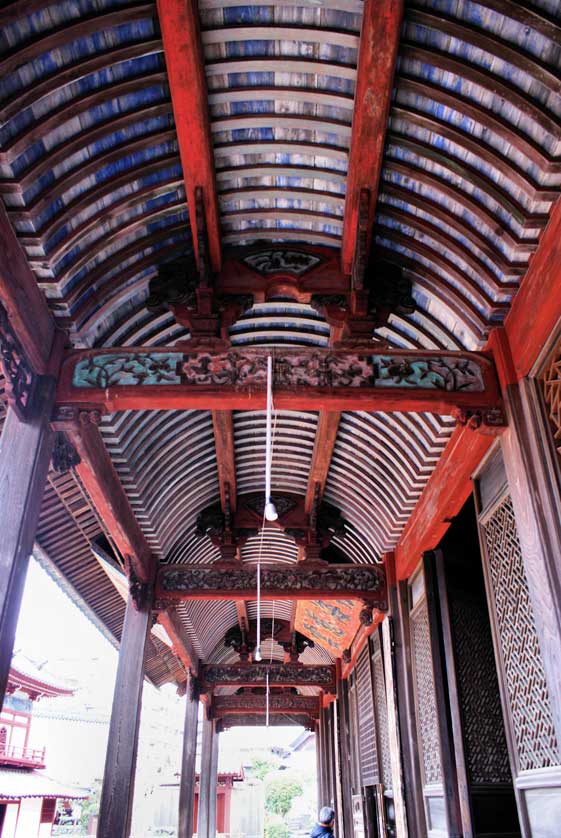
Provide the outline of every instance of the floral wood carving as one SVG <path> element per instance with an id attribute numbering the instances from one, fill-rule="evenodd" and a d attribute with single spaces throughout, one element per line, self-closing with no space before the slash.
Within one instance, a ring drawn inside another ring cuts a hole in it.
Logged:
<path id="1" fill-rule="evenodd" d="M 310 598 L 365 599 L 381 611 L 386 609 L 385 578 L 383 568 L 376 565 L 345 565 L 339 566 L 323 564 L 310 566 L 304 562 L 297 565 L 262 566 L 261 571 L 261 588 L 263 595 L 285 598 L 298 595 Z M 256 567 L 234 566 L 226 568 L 198 565 L 162 567 L 159 576 L 159 592 L 164 598 L 172 593 L 182 599 L 210 598 L 210 594 L 234 594 L 239 597 L 249 596 L 256 591 L 257 579 Z"/>
<path id="2" fill-rule="evenodd" d="M 0 303 L 0 367 L 5 379 L 5 390 L 8 402 L 22 421 L 30 418 L 31 407 L 37 379 L 26 357 L 22 347 L 11 326 L 6 309 Z"/>
<path id="3" fill-rule="evenodd" d="M 317 349 L 306 351 L 288 349 L 274 359 L 273 384 L 275 389 L 289 389 L 305 386 L 336 388 L 366 388 L 415 389 L 452 392 L 485 393 L 484 369 L 487 362 L 472 353 L 455 355 L 432 353 L 370 353 L 366 351 L 339 352 Z M 97 352 L 78 359 L 73 369 L 72 387 L 83 389 L 105 389 L 110 387 L 179 385 L 212 387 L 221 386 L 266 388 L 268 352 L 256 349 L 221 352 Z"/>
<path id="4" fill-rule="evenodd" d="M 266 685 L 268 676 L 269 685 L 277 685 L 318 686 L 324 689 L 333 689 L 335 685 L 335 667 L 331 665 L 312 665 L 290 664 L 255 664 L 226 666 L 209 664 L 203 667 L 202 678 L 205 688 L 223 685 Z"/>
<path id="5" fill-rule="evenodd" d="M 271 712 L 300 712 L 319 716 L 320 704 L 317 696 L 304 696 L 291 693 L 284 688 L 280 694 L 270 693 L 269 698 L 269 708 Z M 244 711 L 255 712 L 265 712 L 267 703 L 265 695 L 253 695 L 245 693 L 243 695 L 223 696 L 215 696 L 212 703 L 216 715 L 232 712 Z"/>

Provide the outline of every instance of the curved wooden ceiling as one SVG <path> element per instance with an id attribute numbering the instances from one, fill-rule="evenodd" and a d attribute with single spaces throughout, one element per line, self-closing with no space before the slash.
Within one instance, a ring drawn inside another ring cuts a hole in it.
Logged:
<path id="1" fill-rule="evenodd" d="M 57 319 L 77 346 L 170 344 L 189 335 L 168 312 L 147 311 L 148 283 L 162 262 L 193 252 L 188 213 L 156 4 L 134 0 L 20 0 L 4 6 L 0 67 L 0 192 L 28 259 Z M 373 242 L 374 256 L 400 265 L 411 281 L 417 308 L 413 314 L 393 315 L 378 335 L 401 347 L 479 349 L 493 326 L 503 322 L 561 186 L 561 2 L 550 0 L 520 3 L 513 0 L 412 0 L 406 6 L 379 189 Z M 259 241 L 320 243 L 337 249 L 341 242 L 363 7 L 361 0 L 319 0 L 311 6 L 295 0 L 199 0 L 200 17 L 223 245 L 241 245 Z M 195 515 L 218 498 L 219 487 L 210 413 L 118 413 L 104 420 L 103 435 L 144 533 L 161 561 L 212 561 L 216 548 L 194 537 Z M 452 431 L 450 418 L 424 415 L 343 414 L 326 487 L 326 499 L 340 507 L 350 526 L 347 537 L 335 545 L 356 562 L 373 561 L 395 544 Z M 327 345 L 329 328 L 317 311 L 294 301 L 274 300 L 252 307 L 231 329 L 232 343 Z M 278 416 L 274 486 L 305 494 L 317 424 L 314 413 L 291 413 Z M 238 492 L 262 488 L 263 415 L 239 412 L 234 417 Z M 211 609 L 198 603 L 182 607 L 185 627 L 202 658 L 208 657 L 237 617 L 229 603 Z M 294 561 L 294 547 L 285 539 L 267 536 L 264 550 L 278 559 Z M 242 558 L 253 562 L 256 544 L 247 542 Z"/>

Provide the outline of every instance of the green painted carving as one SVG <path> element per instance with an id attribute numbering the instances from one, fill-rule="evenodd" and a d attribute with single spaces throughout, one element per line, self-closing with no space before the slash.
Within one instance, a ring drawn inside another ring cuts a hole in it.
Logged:
<path id="1" fill-rule="evenodd" d="M 125 353 L 105 354 L 95 355 L 81 360 L 76 364 L 73 375 L 73 386 L 77 388 L 105 388 L 115 386 L 181 384 L 179 370 L 183 357 L 182 353 L 172 352 L 155 352 L 145 354 Z"/>

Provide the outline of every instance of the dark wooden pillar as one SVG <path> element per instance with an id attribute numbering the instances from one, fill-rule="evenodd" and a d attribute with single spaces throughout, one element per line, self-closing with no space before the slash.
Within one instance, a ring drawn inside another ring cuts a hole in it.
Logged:
<path id="1" fill-rule="evenodd" d="M 323 799 L 322 772 L 321 743 L 321 727 L 318 719 L 315 724 L 316 752 L 317 796 L 318 803 Z"/>
<path id="2" fill-rule="evenodd" d="M 340 762 L 342 793 L 342 801 L 343 835 L 351 835 L 353 827 L 352 796 L 351 757 L 349 747 L 349 738 L 350 732 L 348 698 L 348 680 L 339 680 L 337 687 L 339 718 L 340 756 Z"/>
<path id="3" fill-rule="evenodd" d="M 409 595 L 407 582 L 401 582 L 389 587 L 390 606 L 393 619 L 397 689 L 398 697 L 398 710 L 402 749 L 405 801 L 407 818 L 410 834 L 422 838 L 427 834 L 423 801 L 420 765 L 419 742 L 417 732 L 415 714 L 415 703 L 412 677 L 413 665 L 411 651 L 409 616 Z"/>
<path id="4" fill-rule="evenodd" d="M 138 610 L 129 595 L 121 641 L 118 666 L 112 710 L 101 798 L 97 838 L 128 838 L 130 829 L 135 776 L 144 669 L 144 659 L 146 640 L 151 627 L 151 604 L 145 601 Z"/>
<path id="5" fill-rule="evenodd" d="M 199 799 L 197 833 L 197 838 L 209 838 L 210 832 L 210 805 L 212 761 L 215 733 L 213 720 L 208 719 L 205 712 L 203 716 L 201 758 L 199 788 Z"/>
<path id="6" fill-rule="evenodd" d="M 25 423 L 21 421 L 13 410 L 9 408 L 0 439 L 0 707 L 3 702 L 12 655 L 17 623 L 29 560 L 33 547 L 44 488 L 53 446 L 53 435 L 49 425 L 54 396 L 55 382 L 47 377 L 38 381 L 35 417 Z"/>
<path id="7" fill-rule="evenodd" d="M 217 804 L 219 741 L 220 736 L 216 729 L 216 723 L 213 723 L 213 730 L 212 747 L 210 769 L 209 796 L 209 825 L 208 838 L 215 838 L 216 834 L 217 818 Z"/>
<path id="8" fill-rule="evenodd" d="M 442 772 L 442 777 L 449 838 L 462 838 L 463 833 L 457 774 L 453 743 L 453 735 L 447 687 L 447 679 L 445 657 L 441 632 L 441 620 L 435 552 L 424 553 L 423 562 L 425 580 L 431 656 L 435 691 Z"/>
<path id="9" fill-rule="evenodd" d="M 327 709 L 322 707 L 320 715 L 319 727 L 320 751 L 320 781 L 321 797 L 318 803 L 318 808 L 329 804 L 329 798 L 330 794 L 329 790 L 328 769 L 327 765 L 329 754 L 327 728 Z"/>
<path id="10" fill-rule="evenodd" d="M 399 725 L 397 682 L 395 654 L 394 629 L 392 617 L 388 617 L 382 622 L 383 654 L 388 727 L 388 743 L 391 767 L 393 796 L 396 830 L 397 834 L 406 838 L 409 834 L 405 800 L 404 780 L 401 739 Z"/>
<path id="11" fill-rule="evenodd" d="M 194 814 L 196 775 L 196 754 L 199 702 L 198 694 L 195 681 L 189 676 L 187 688 L 184 728 L 179 803 L 178 838 L 192 838 L 194 830 Z"/>

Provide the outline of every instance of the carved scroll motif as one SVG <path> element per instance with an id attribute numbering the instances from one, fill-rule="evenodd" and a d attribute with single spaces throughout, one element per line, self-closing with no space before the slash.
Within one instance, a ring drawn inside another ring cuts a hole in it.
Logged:
<path id="1" fill-rule="evenodd" d="M 270 693 L 268 704 L 271 712 L 294 712 L 307 713 L 314 716 L 319 715 L 320 707 L 318 698 L 314 696 L 305 696 L 293 694 L 284 689 L 281 694 Z M 212 706 L 216 715 L 239 712 L 266 712 L 266 695 L 256 695 L 244 693 L 242 695 L 226 696 L 214 696 Z"/>
<path id="2" fill-rule="evenodd" d="M 282 273 L 300 276 L 320 264 L 321 259 L 309 253 L 302 251 L 279 249 L 268 249 L 250 255 L 244 258 L 243 262 L 262 276 L 266 276 L 278 273 Z"/>
<path id="3" fill-rule="evenodd" d="M 0 367 L 5 379 L 5 390 L 8 402 L 22 421 L 28 420 L 30 414 L 32 399 L 37 379 L 26 357 L 22 347 L 12 328 L 5 308 L 0 303 Z"/>
<path id="4" fill-rule="evenodd" d="M 452 392 L 484 393 L 483 360 L 475 357 L 430 354 L 378 353 L 346 352 L 286 350 L 274 360 L 274 388 L 289 389 L 305 386 L 333 388 L 358 388 L 415 389 Z M 175 352 L 127 352 L 91 354 L 77 361 L 74 368 L 72 382 L 74 388 L 91 389 L 105 389 L 111 387 L 179 385 L 209 387 L 224 386 L 265 388 L 267 373 L 267 351 L 251 349 L 243 351 L 183 353 Z"/>
<path id="5" fill-rule="evenodd" d="M 266 685 L 268 676 L 270 685 L 301 686 L 316 686 L 326 689 L 332 689 L 335 684 L 335 667 L 331 665 L 312 665 L 306 666 L 299 664 L 256 664 L 231 666 L 210 664 L 203 667 L 203 682 L 206 687 L 212 687 L 222 685 Z"/>
<path id="6" fill-rule="evenodd" d="M 277 567 L 265 566 L 261 567 L 261 589 L 264 595 L 285 598 L 298 595 L 313 599 L 329 597 L 330 594 L 339 599 L 351 598 L 374 599 L 379 609 L 386 608 L 384 571 L 379 566 L 339 565 L 316 565 L 310 567 L 302 563 L 293 567 L 282 565 Z M 166 567 L 160 572 L 159 585 L 161 595 L 165 598 L 166 594 L 185 594 L 185 599 L 208 598 L 210 594 L 231 593 L 240 597 L 248 596 L 257 589 L 257 570 L 253 567 L 233 567 L 227 569 L 196 565 Z"/>
<path id="7" fill-rule="evenodd" d="M 139 386 L 174 384 L 181 384 L 179 370 L 183 357 L 181 353 L 172 352 L 137 353 L 112 353 L 100 355 L 94 355 L 79 361 L 74 370 L 73 383 L 74 387 L 83 388 L 99 388 L 104 389 L 117 386 Z"/>

